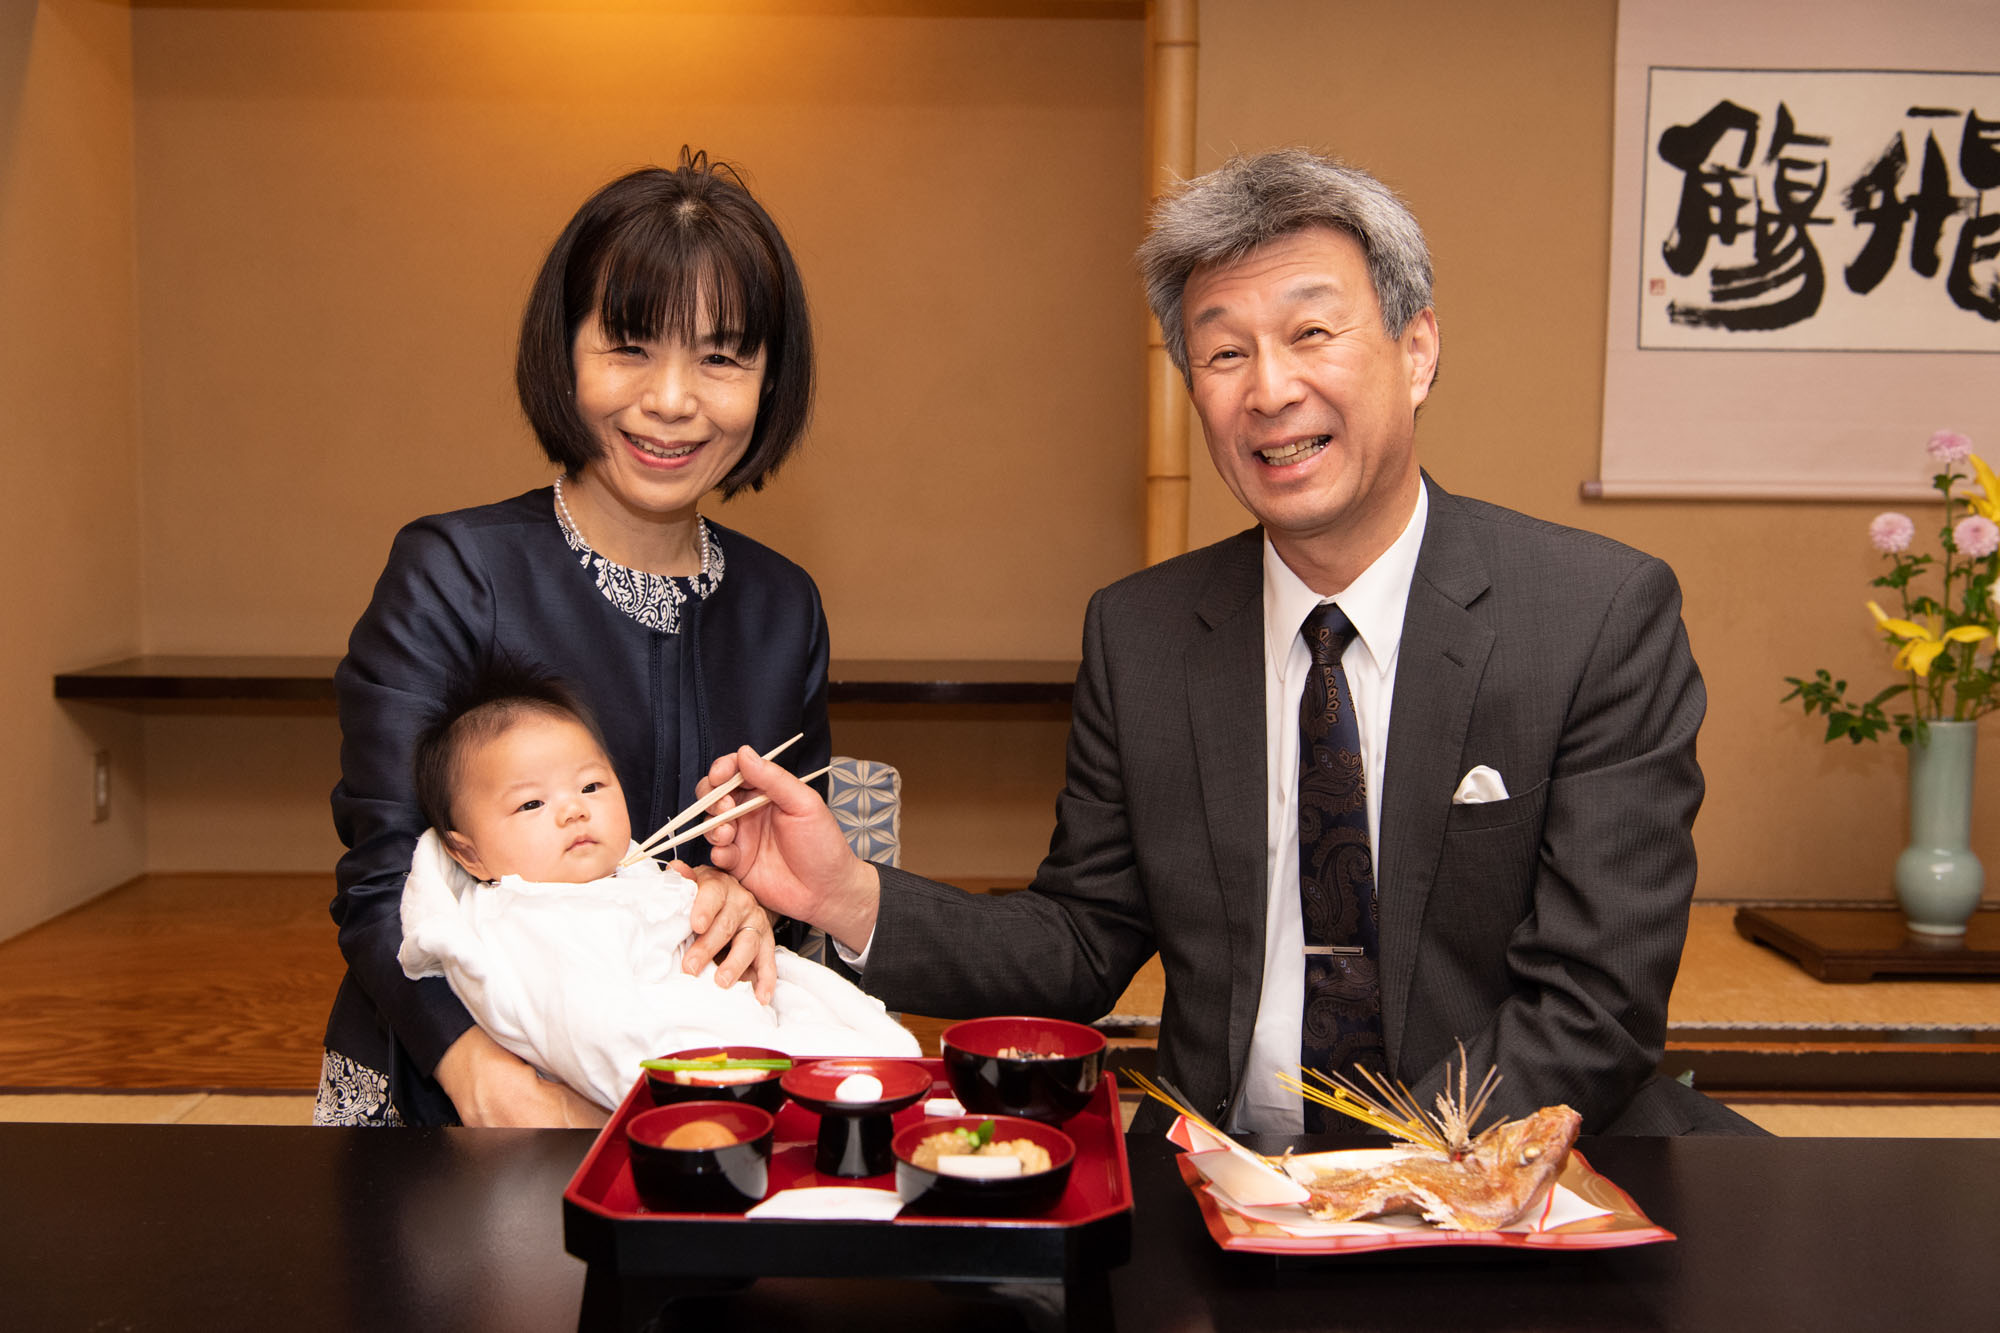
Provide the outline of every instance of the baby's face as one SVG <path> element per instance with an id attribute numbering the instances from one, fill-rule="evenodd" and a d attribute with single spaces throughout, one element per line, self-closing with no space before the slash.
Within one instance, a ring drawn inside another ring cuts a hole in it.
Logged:
<path id="1" fill-rule="evenodd" d="M 489 880 L 513 873 L 529 881 L 579 883 L 611 875 L 628 848 L 631 830 L 624 798 L 609 761 L 587 729 L 572 720 L 530 712 L 517 718 L 504 732 L 467 753 L 462 760 L 452 807 L 458 828 L 445 836 L 448 849 L 477 878 Z"/>

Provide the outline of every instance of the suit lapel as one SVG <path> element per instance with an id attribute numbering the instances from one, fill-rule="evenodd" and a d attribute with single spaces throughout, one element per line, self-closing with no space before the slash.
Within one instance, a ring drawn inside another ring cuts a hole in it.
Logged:
<path id="1" fill-rule="evenodd" d="M 1438 859 L 1477 691 L 1495 633 L 1468 609 L 1491 585 L 1483 564 L 1471 541 L 1455 500 L 1426 477 L 1431 506 L 1409 598 L 1400 646 L 1390 728 L 1377 867 L 1382 947 L 1382 997 L 1385 1038 L 1393 1069 L 1419 950 L 1421 926 Z"/>
<path id="2" fill-rule="evenodd" d="M 1227 1087 L 1240 1082 L 1242 1059 L 1249 1049 L 1262 983 L 1266 927 L 1266 832 L 1267 822 L 1261 532 L 1253 529 L 1231 540 L 1220 551 L 1217 567 L 1193 609 L 1208 633 L 1195 637 L 1186 655 L 1186 684 L 1197 769 L 1198 797 L 1219 879 L 1232 984 L 1228 1036 L 1231 1065 Z"/>

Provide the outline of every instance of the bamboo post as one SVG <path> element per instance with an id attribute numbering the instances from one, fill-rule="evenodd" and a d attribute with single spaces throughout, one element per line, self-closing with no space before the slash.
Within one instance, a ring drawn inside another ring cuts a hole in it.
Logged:
<path id="1" fill-rule="evenodd" d="M 1149 156 L 1149 202 L 1194 172 L 1196 80 L 1198 49 L 1197 0 L 1152 0 L 1148 7 L 1147 151 Z M 1145 560 L 1148 566 L 1184 552 L 1189 544 L 1189 403 L 1181 376 L 1169 360 L 1158 326 L 1148 317 L 1148 360 Z"/>

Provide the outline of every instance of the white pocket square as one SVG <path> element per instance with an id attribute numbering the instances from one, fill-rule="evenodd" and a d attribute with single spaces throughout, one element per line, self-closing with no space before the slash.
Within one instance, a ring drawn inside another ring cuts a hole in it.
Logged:
<path id="1" fill-rule="evenodd" d="M 1468 771 L 1457 786 L 1452 798 L 1453 804 L 1476 804 L 1497 802 L 1509 799 L 1509 794 L 1499 773 L 1490 767 L 1481 764 Z"/>

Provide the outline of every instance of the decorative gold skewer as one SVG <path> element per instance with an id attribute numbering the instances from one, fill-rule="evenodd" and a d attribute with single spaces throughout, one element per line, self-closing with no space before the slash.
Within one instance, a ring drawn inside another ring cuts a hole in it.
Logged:
<path id="1" fill-rule="evenodd" d="M 678 843 L 671 843 L 661 846 L 662 842 L 688 821 L 740 786 L 744 776 L 740 771 L 735 777 L 717 787 L 677 814 L 619 863 L 619 868 L 625 868 Z M 768 762 L 802 738 L 803 733 L 798 733 L 761 756 Z M 828 771 L 823 768 L 814 778 Z"/>
<path id="2" fill-rule="evenodd" d="M 1221 1138 L 1228 1137 L 1202 1116 L 1165 1091 L 1151 1079 L 1136 1069 L 1124 1069 L 1119 1071 L 1150 1097 L 1161 1102 L 1190 1122 Z"/>
<path id="3" fill-rule="evenodd" d="M 1190 1122 L 1237 1152 L 1245 1155 L 1283 1174 L 1282 1160 L 1260 1154 L 1238 1142 L 1207 1119 L 1184 1104 L 1181 1100 L 1165 1091 L 1151 1079 L 1137 1070 L 1121 1069 L 1121 1073 L 1149 1096 L 1161 1102 Z"/>
<path id="4" fill-rule="evenodd" d="M 1405 1084 L 1390 1082 L 1365 1067 L 1359 1071 L 1373 1092 L 1340 1073 L 1301 1069 L 1301 1073 L 1325 1086 L 1318 1088 L 1282 1071 L 1275 1075 L 1280 1084 L 1321 1105 L 1408 1142 L 1459 1160 L 1469 1151 L 1478 1120 L 1502 1078 L 1497 1069 L 1489 1069 L 1476 1090 L 1468 1091 L 1467 1058 L 1461 1042 L 1457 1093 L 1453 1095 L 1448 1074 L 1445 1090 L 1436 1099 L 1437 1113 L 1423 1111 Z"/>

